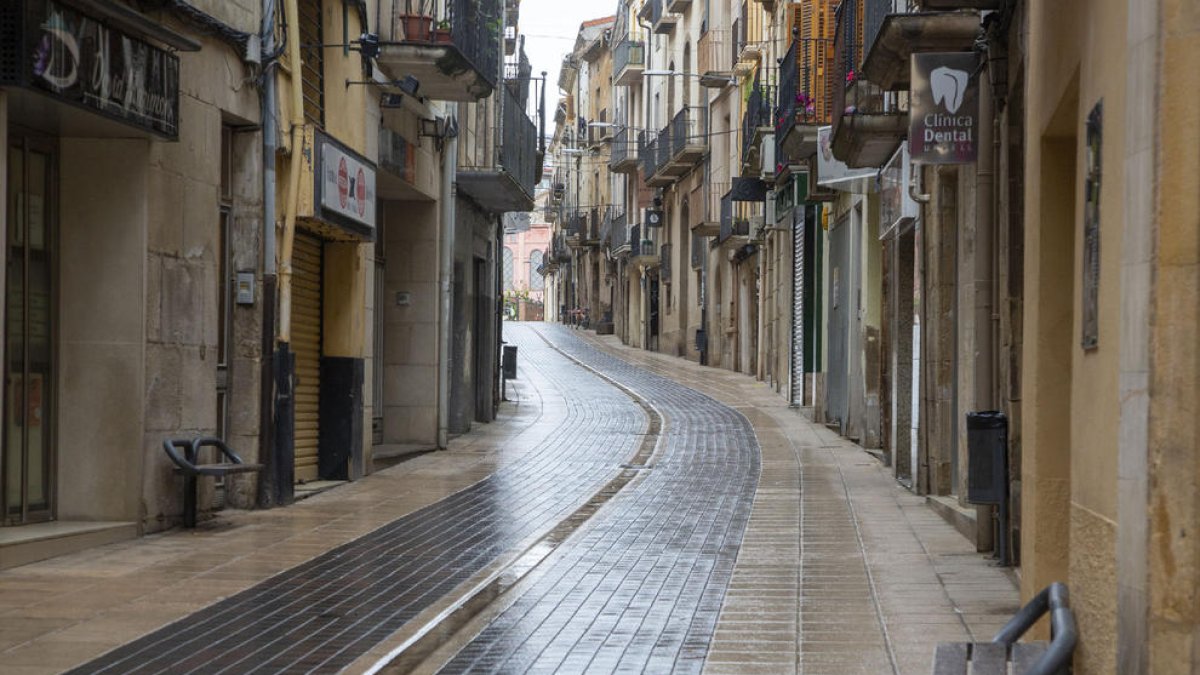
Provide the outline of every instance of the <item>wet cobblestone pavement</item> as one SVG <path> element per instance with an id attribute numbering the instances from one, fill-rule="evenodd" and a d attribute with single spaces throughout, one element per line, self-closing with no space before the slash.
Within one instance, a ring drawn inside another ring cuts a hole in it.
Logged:
<path id="1" fill-rule="evenodd" d="M 77 673 L 293 672 L 336 671 L 413 618 L 421 610 L 538 530 L 559 521 L 606 482 L 631 453 L 647 422 L 641 410 L 628 396 L 582 368 L 573 365 L 524 328 L 509 331 L 528 364 L 537 364 L 555 387 L 565 394 L 566 414 L 557 422 L 557 430 L 518 463 L 461 492 L 280 575 L 77 669 Z"/>
<path id="2" fill-rule="evenodd" d="M 520 373 L 498 420 L 453 440 L 446 451 L 429 453 L 279 510 L 222 512 L 196 530 L 166 532 L 0 571 L 0 673 L 16 675 L 79 673 L 408 672 L 703 672 L 707 675 L 770 673 L 927 675 L 937 642 L 987 640 L 1018 607 L 1013 574 L 993 566 L 918 496 L 900 487 L 876 458 L 796 411 L 768 386 L 750 377 L 620 345 L 618 341 L 549 324 L 505 324 L 505 337 L 520 349 Z"/>
<path id="3" fill-rule="evenodd" d="M 758 450 L 752 427 L 743 415 L 707 396 L 594 349 L 560 326 L 545 326 L 538 329 L 567 354 L 635 392 L 665 418 L 659 449 L 637 483 L 633 483 L 542 565 L 538 579 L 442 670 L 448 672 L 699 672 L 703 666 L 749 516 L 759 472 Z"/>

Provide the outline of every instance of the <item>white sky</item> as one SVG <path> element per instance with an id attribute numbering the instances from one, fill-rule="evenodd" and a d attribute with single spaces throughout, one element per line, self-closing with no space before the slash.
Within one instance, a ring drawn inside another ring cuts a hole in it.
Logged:
<path id="1" fill-rule="evenodd" d="M 562 59 L 573 48 L 580 24 L 584 21 L 609 16 L 615 13 L 619 0 L 522 0 L 520 6 L 519 31 L 526 36 L 526 52 L 531 62 L 534 76 L 539 76 L 542 71 L 548 72 L 547 109 L 547 124 L 552 126 L 553 112 L 558 100 L 557 82 Z"/>

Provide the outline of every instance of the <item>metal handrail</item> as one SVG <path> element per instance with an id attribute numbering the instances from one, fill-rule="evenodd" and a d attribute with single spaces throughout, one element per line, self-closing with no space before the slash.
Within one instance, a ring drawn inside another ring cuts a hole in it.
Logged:
<path id="1" fill-rule="evenodd" d="M 995 636 L 991 642 L 1011 646 L 1046 613 L 1050 612 L 1051 640 L 1045 652 L 1024 675 L 1055 675 L 1071 662 L 1078 637 L 1078 631 L 1073 613 L 1070 608 L 1068 587 L 1059 581 L 1049 585 L 1018 611 Z"/>

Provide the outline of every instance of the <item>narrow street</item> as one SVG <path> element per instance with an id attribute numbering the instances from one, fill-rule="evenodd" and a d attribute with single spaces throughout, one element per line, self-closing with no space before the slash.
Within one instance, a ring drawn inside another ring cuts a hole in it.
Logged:
<path id="1" fill-rule="evenodd" d="M 898 486 L 873 456 L 806 418 L 752 378 L 618 345 L 617 341 L 551 324 L 505 324 L 505 338 L 519 349 L 519 374 L 497 421 L 457 439 L 447 451 L 424 455 L 285 509 L 228 513 L 197 531 L 172 531 L 0 572 L 0 660 L 6 672 L 338 672 L 683 672 L 928 673 L 937 641 L 988 639 L 1018 607 L 1016 584 L 914 496 Z"/>

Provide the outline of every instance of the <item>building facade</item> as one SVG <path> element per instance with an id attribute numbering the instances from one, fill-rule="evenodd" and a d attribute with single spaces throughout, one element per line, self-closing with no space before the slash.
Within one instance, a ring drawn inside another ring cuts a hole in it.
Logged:
<path id="1" fill-rule="evenodd" d="M 534 79 L 518 37 L 516 0 L 454 0 L 407 3 L 407 18 L 388 0 L 344 5 L 316 0 L 257 2 L 180 1 L 146 13 L 120 1 L 20 0 L 0 9 L 0 49 L 11 68 L 0 74 L 0 132 L 4 139 L 2 228 L 10 246 L 5 265 L 6 428 L 2 443 L 4 526 L 13 528 L 0 549 L 0 567 L 167 528 L 180 521 L 183 483 L 163 448 L 164 439 L 216 436 L 262 470 L 201 483 L 200 509 L 283 505 L 325 486 L 366 475 L 377 456 L 412 446 L 444 447 L 449 436 L 494 417 L 499 398 L 500 270 L 503 213 L 530 210 L 540 164 L 536 125 L 529 113 Z"/>

